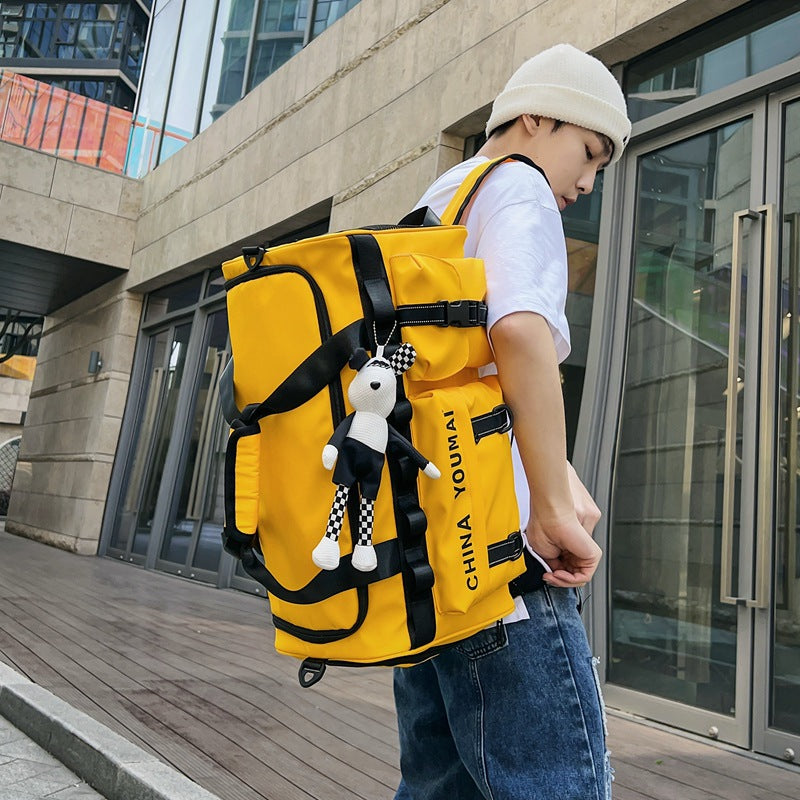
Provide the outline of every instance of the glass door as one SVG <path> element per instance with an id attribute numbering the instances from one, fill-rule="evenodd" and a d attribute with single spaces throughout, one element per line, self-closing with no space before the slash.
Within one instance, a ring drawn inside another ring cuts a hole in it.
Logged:
<path id="1" fill-rule="evenodd" d="M 209 315 L 206 325 L 205 338 L 201 352 L 201 371 L 191 404 L 191 423 L 181 454 L 176 489 L 156 567 L 191 578 L 214 581 L 218 572 L 222 547 L 221 534 L 223 523 L 223 476 L 225 447 L 228 430 L 220 411 L 217 387 L 219 376 L 229 357 L 227 311 L 223 309 Z"/>
<path id="2" fill-rule="evenodd" d="M 180 390 L 186 364 L 188 346 L 192 326 L 190 321 L 152 334 L 147 341 L 146 367 L 137 415 L 135 439 L 132 443 L 125 471 L 124 485 L 109 544 L 109 554 L 137 563 L 144 564 L 150 542 L 158 497 Z"/>
<path id="3" fill-rule="evenodd" d="M 774 320 L 777 366 L 773 382 L 775 393 L 768 411 L 775 414 L 773 458 L 774 512 L 770 525 L 765 527 L 763 568 L 757 570 L 757 579 L 764 588 L 756 611 L 754 747 L 761 751 L 796 763 L 800 763 L 800 510 L 798 506 L 800 481 L 800 94 L 796 90 L 772 98 L 769 109 L 770 133 L 768 156 L 767 196 L 777 198 L 777 300 Z"/>
<path id="4" fill-rule="evenodd" d="M 764 223 L 760 214 L 735 216 L 743 209 L 757 208 L 762 200 L 765 103 L 760 103 L 639 147 L 631 153 L 626 197 L 634 213 L 628 236 L 633 277 L 625 365 L 609 520 L 609 594 L 606 677 L 609 703 L 680 727 L 746 746 L 750 728 L 751 633 L 747 609 L 736 600 L 749 575 L 756 496 L 757 471 L 755 424 L 759 401 L 760 287 Z"/>

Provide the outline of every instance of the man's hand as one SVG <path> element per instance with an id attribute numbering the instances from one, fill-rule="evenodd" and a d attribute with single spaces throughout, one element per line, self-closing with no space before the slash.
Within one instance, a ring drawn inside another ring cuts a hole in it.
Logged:
<path id="1" fill-rule="evenodd" d="M 578 521 L 587 533 L 592 534 L 595 527 L 602 515 L 594 500 L 578 476 L 572 465 L 568 461 L 567 466 L 570 489 Z"/>
<path id="2" fill-rule="evenodd" d="M 547 562 L 553 572 L 543 577 L 549 585 L 562 587 L 579 586 L 588 582 L 598 567 L 603 552 L 592 539 L 591 534 L 601 516 L 601 512 L 577 475 L 571 464 L 567 464 L 570 489 L 575 510 L 575 518 L 562 521 L 555 520 L 548 523 L 545 529 L 532 515 L 526 534 L 531 547 Z"/>
<path id="3" fill-rule="evenodd" d="M 543 575 L 544 581 L 554 587 L 571 587 L 582 586 L 590 581 L 600 562 L 602 550 L 575 518 L 572 520 L 549 524 L 545 527 L 532 519 L 525 533 L 533 550 L 541 556 L 554 572 Z"/>

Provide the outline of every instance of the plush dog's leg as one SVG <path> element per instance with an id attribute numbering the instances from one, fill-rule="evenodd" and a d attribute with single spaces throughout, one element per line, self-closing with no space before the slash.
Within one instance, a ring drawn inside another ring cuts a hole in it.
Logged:
<path id="1" fill-rule="evenodd" d="M 372 542 L 372 536 L 374 512 L 374 500 L 362 497 L 360 502 L 359 521 L 359 539 L 353 550 L 352 559 L 352 565 L 357 569 L 365 572 L 374 570 L 377 566 L 377 557 Z"/>
<path id="2" fill-rule="evenodd" d="M 346 511 L 349 488 L 343 485 L 338 485 L 329 516 L 326 531 L 320 542 L 314 549 L 312 553 L 312 559 L 315 565 L 326 570 L 332 570 L 337 568 L 340 559 L 339 538 L 341 532 Z"/>

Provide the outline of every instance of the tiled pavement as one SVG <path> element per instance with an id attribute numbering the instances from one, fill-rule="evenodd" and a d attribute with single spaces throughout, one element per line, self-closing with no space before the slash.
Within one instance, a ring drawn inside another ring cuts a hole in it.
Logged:
<path id="1" fill-rule="evenodd" d="M 42 800 L 46 798 L 56 800 L 105 800 L 100 795 L 6 720 L 0 715 L 0 800 Z"/>

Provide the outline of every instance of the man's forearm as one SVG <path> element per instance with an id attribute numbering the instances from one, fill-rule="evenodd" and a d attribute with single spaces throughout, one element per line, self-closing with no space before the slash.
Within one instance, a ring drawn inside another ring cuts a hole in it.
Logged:
<path id="1" fill-rule="evenodd" d="M 514 433 L 531 490 L 532 510 L 536 518 L 545 528 L 573 517 L 575 512 L 568 480 L 564 410 L 557 358 L 551 332 L 545 318 L 530 312 L 519 312 L 503 318 L 493 326 L 491 333 L 498 373 L 505 400 L 514 414 Z"/>

